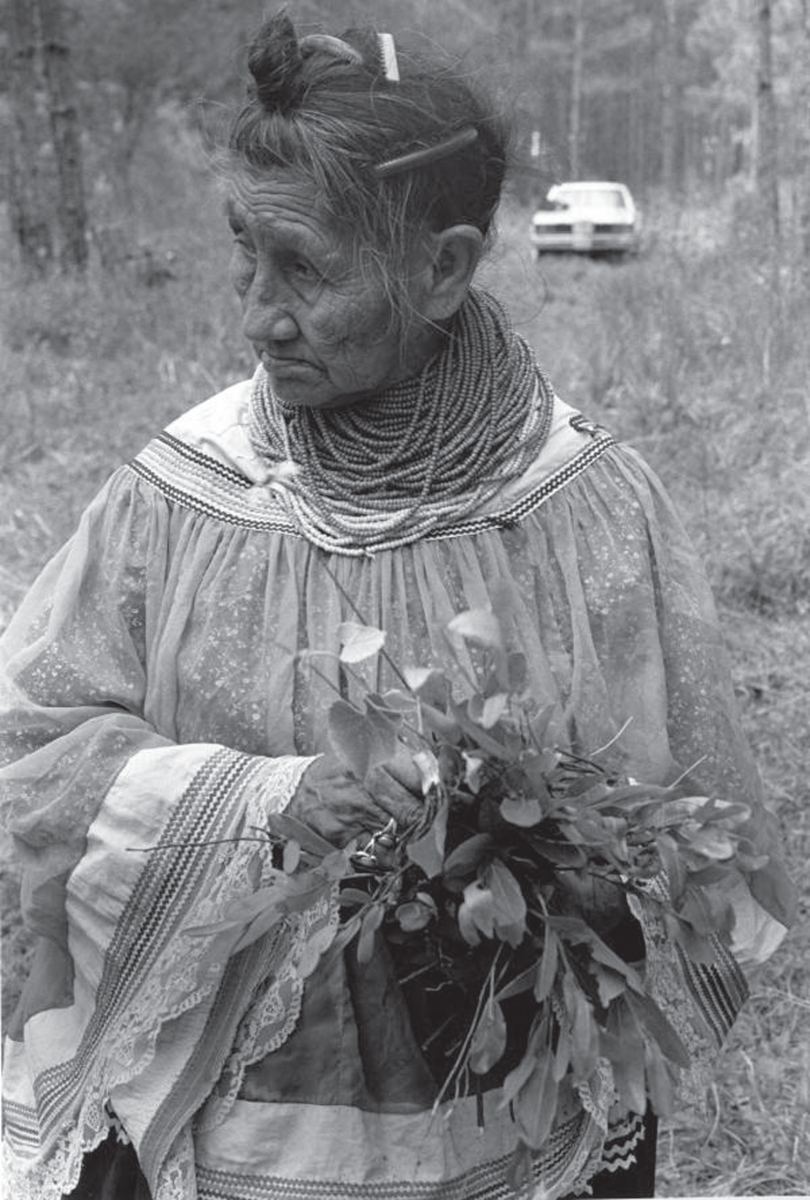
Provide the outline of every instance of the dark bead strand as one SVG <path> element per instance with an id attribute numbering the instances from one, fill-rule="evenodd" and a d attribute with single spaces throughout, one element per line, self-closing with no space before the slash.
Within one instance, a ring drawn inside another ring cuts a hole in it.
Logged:
<path id="1" fill-rule="evenodd" d="M 416 379 L 405 381 L 364 403 L 343 409 L 317 410 L 283 405 L 270 391 L 265 373 L 258 371 L 252 401 L 252 435 L 259 449 L 275 462 L 293 461 L 300 476 L 286 493 L 288 504 L 309 539 L 324 548 L 357 554 L 405 544 L 452 517 L 456 518 L 481 505 L 527 465 L 546 439 L 551 419 L 552 393 L 526 343 L 513 332 L 500 305 L 486 293 L 474 290 L 458 315 L 449 342 Z"/>

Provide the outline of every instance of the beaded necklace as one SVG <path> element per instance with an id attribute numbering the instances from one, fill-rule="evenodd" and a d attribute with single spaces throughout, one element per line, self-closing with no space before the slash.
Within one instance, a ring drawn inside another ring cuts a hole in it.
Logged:
<path id="1" fill-rule="evenodd" d="M 278 492 L 290 516 L 310 542 L 323 549 L 350 555 L 369 554 L 419 540 L 425 534 L 480 507 L 508 481 L 523 472 L 548 437 L 554 395 L 525 340 L 515 333 L 502 306 L 486 292 L 473 288 L 453 323 L 446 345 L 415 378 L 403 381 L 358 404 L 332 410 L 285 405 L 273 392 L 263 367 L 256 369 L 251 397 L 250 434 L 255 449 L 274 466 L 293 463 L 296 471 L 277 475 L 270 485 Z"/>

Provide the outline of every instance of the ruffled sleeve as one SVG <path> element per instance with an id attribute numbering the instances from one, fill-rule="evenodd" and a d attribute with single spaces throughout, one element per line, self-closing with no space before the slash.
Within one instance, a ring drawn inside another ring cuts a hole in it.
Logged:
<path id="1" fill-rule="evenodd" d="M 188 929 L 217 927 L 229 904 L 259 887 L 269 853 L 248 836 L 291 797 L 310 759 L 294 756 L 270 758 L 211 743 L 180 745 L 157 731 L 148 718 L 146 646 L 167 561 L 166 520 L 132 476 L 122 470 L 91 505 L 73 539 L 41 575 L 3 639 L 2 782 L 5 820 L 25 868 L 23 898 L 26 923 L 39 940 L 17 1014 L 11 1024 L 5 1062 L 6 1172 L 20 1198 L 55 1200 L 76 1184 L 83 1154 L 102 1140 L 113 1122 L 134 1142 L 156 1195 L 164 1195 L 160 1172 L 170 1153 L 176 1163 L 192 1112 L 217 1081 L 242 1016 L 257 986 L 276 965 L 280 1041 L 297 1019 L 304 971 L 297 969 L 307 944 L 325 946 L 335 922 L 327 904 L 316 904 L 228 962 L 238 930 L 188 936 Z M 178 1186 L 193 1188 L 193 1162 L 186 1154 L 186 1179 Z M 202 1063 L 196 1049 L 205 1031 L 208 1049 Z"/>

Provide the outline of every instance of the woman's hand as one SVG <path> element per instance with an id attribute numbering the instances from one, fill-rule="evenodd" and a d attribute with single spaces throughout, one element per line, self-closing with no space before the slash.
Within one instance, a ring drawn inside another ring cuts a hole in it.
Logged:
<path id="1" fill-rule="evenodd" d="M 348 776 L 344 766 L 336 756 L 328 754 L 322 755 L 308 767 L 296 792 L 285 811 L 305 824 L 335 846 L 344 846 L 354 838 L 378 832 L 393 818 L 402 830 L 422 814 L 421 777 L 405 751 L 391 763 L 372 769 L 363 784 Z"/>

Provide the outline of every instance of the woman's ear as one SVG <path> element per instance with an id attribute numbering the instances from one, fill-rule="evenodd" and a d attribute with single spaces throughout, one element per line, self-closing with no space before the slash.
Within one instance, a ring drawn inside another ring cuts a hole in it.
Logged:
<path id="1" fill-rule="evenodd" d="M 483 234 L 473 225 L 460 224 L 429 235 L 427 248 L 429 253 L 430 263 L 425 275 L 426 288 L 424 316 L 434 321 L 446 321 L 460 308 L 465 299 L 483 250 Z"/>

